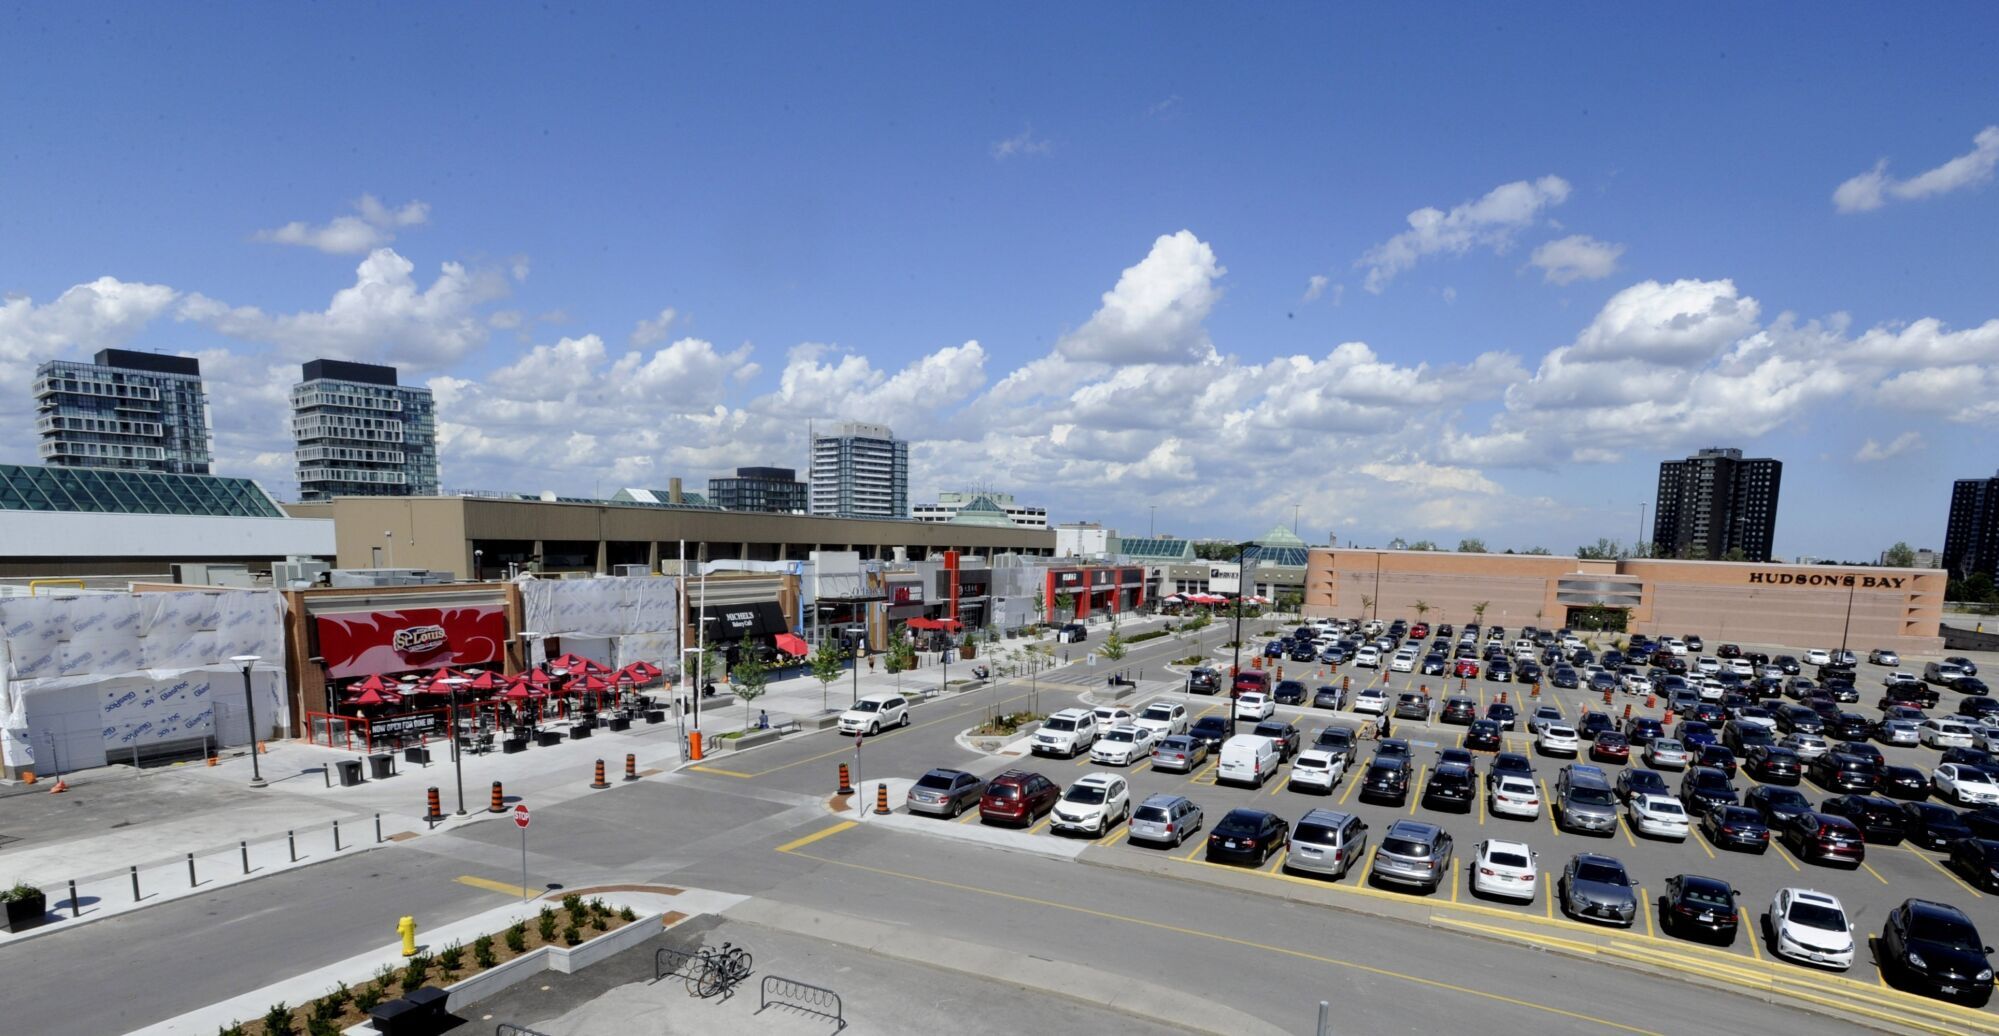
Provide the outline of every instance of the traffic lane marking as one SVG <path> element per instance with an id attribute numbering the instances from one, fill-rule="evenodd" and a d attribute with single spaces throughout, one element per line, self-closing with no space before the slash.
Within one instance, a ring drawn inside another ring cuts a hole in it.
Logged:
<path id="1" fill-rule="evenodd" d="M 990 707 L 990 702 L 966 701 L 947 715 L 931 720 L 893 729 L 873 736 L 864 743 L 872 743 L 959 719 L 967 712 L 982 711 Z M 746 775 L 738 774 L 752 779 L 765 777 L 806 763 L 813 762 L 852 752 L 854 747 L 850 744 L 845 747 L 796 760 Z M 1032 693 L 1023 693 L 1002 700 L 999 704 L 1004 705 L 1030 699 Z M 840 734 L 843 739 L 848 735 Z"/>
<path id="2" fill-rule="evenodd" d="M 531 893 L 520 885 L 495 880 L 472 875 L 464 875 L 454 879 L 457 883 L 473 887 L 506 894 L 516 898 L 528 899 Z"/>
<path id="3" fill-rule="evenodd" d="M 1884 877 L 1869 864 L 1863 860 L 1860 865 L 1871 875 L 1884 886 L 1890 884 L 1885 877 Z"/>
<path id="4" fill-rule="evenodd" d="M 731 777 L 747 779 L 752 779 L 757 775 L 730 770 L 711 767 L 705 764 L 698 764 L 687 768 L 691 770 Z"/>
<path id="5" fill-rule="evenodd" d="M 1923 852 L 1905 844 L 1897 847 L 1920 859 L 1927 864 L 1950 879 L 1975 898 L 1981 899 L 1985 896 L 1966 882 L 1951 869 L 1944 866 Z"/>
<path id="6" fill-rule="evenodd" d="M 805 836 L 798 838 L 776 847 L 776 852 L 787 853 L 858 826 L 856 821 L 842 821 Z"/>
<path id="7" fill-rule="evenodd" d="M 959 891 L 1033 905 L 1239 947 L 1360 972 L 1436 990 L 1452 992 L 1484 1000 L 1515 1006 L 1642 1036 L 1665 1036 L 1658 1032 L 1546 1004 L 1343 959 L 1212 932 L 1045 899 L 803 853 L 792 854 L 829 865 L 854 869 L 896 879 L 925 883 Z"/>

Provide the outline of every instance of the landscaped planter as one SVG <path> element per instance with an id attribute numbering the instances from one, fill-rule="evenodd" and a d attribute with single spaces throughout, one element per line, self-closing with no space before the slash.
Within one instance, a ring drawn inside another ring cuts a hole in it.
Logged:
<path id="1" fill-rule="evenodd" d="M 712 743 L 721 751 L 729 751 L 740 750 L 780 740 L 780 732 L 773 730 L 754 730 L 735 737 L 716 737 Z"/>
<path id="2" fill-rule="evenodd" d="M 997 752 L 1014 740 L 1032 735 L 1042 724 L 1037 720 L 1021 725 L 1013 733 L 985 735 L 973 733 L 977 728 L 965 732 L 966 740 L 980 751 Z"/>
<path id="3" fill-rule="evenodd" d="M 38 890 L 26 895 L 17 890 L 8 895 L 4 903 L 4 926 L 6 931 L 18 932 L 43 924 L 46 912 L 46 896 Z"/>

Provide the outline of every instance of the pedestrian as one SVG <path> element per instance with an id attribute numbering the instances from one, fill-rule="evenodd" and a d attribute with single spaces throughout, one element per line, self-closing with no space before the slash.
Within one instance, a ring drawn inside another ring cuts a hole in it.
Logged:
<path id="1" fill-rule="evenodd" d="M 769 729 L 768 715 L 766 710 L 760 710 L 758 725 L 758 729 L 763 730 Z"/>
<path id="2" fill-rule="evenodd" d="M 1392 737 L 1392 716 L 1388 713 L 1383 713 L 1379 728 L 1379 738 L 1385 740 Z"/>
<path id="3" fill-rule="evenodd" d="M 876 666 L 876 660 L 874 655 L 870 654 L 867 657 L 868 664 L 871 676 L 875 672 Z"/>

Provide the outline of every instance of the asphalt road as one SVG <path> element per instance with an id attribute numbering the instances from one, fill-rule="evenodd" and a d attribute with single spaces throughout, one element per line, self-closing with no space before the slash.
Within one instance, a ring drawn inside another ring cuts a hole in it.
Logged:
<path id="1" fill-rule="evenodd" d="M 1526 909 L 1473 901 L 1460 878 L 1422 903 L 1491 927 L 1482 934 L 1392 916 L 1419 897 L 1300 879 L 1208 867 L 1124 844 L 1118 831 L 1075 861 L 969 843 L 937 833 L 853 827 L 801 844 L 834 823 L 823 809 L 852 741 L 829 733 L 792 739 L 695 771 L 637 782 L 536 812 L 529 883 L 663 882 L 753 895 L 784 904 L 857 915 L 1200 993 L 1290 1031 L 1310 1031 L 1321 998 L 1337 1004 L 1338 1032 L 1456 1031 L 1472 1019 L 1492 1031 L 1843 1031 L 1844 1023 L 1724 990 L 1701 989 L 1602 962 L 1542 952 L 1587 929 L 1547 915 L 1545 899 Z M 410 912 L 432 926 L 497 905 L 506 897 L 457 880 L 519 881 L 519 841 L 509 826 L 491 822 L 143 910 L 19 944 L 6 963 L 10 988 L 38 991 L 9 1002 L 8 1031 L 92 1034 L 124 1031 L 390 941 L 396 917 Z M 1440 816 L 1415 805 L 1413 815 L 1442 820 L 1465 852 L 1481 836 L 1531 841 L 1549 871 L 1582 847 L 1621 856 L 1649 892 L 1683 869 L 1731 879 L 1755 911 L 1783 884 L 1810 884 L 1841 895 L 1867 928 L 1907 894 L 1963 905 L 1988 935 L 1999 928 L 1992 898 L 1968 892 L 1921 851 L 1870 847 L 1869 868 L 1847 873 L 1795 862 L 1775 850 L 1761 858 L 1626 836 L 1585 838 L 1483 814 Z M 1092 767 L 1059 760 L 1002 759 L 969 752 L 953 739 L 994 705 L 1018 709 L 1035 691 L 1015 682 L 919 707 L 911 727 L 868 739 L 861 776 L 915 776 L 934 765 L 961 765 L 983 773 L 1033 764 L 1064 785 Z M 1195 797 L 1215 816 L 1235 805 L 1258 804 L 1292 820 L 1315 804 L 1358 811 L 1378 830 L 1413 810 L 1288 792 L 1278 781 L 1257 789 L 1215 787 L 1207 777 L 1157 774 L 1142 766 L 1128 773 L 1138 794 L 1169 790 Z M 1151 670 L 1189 650 L 1172 639 L 1139 645 L 1118 667 Z M 1101 681 L 1042 683 L 1041 709 L 1057 708 Z M 1630 934 L 1634 951 L 1697 959 L 1643 928 Z M 1443 745 L 1456 728 L 1427 737 L 1415 725 L 1398 725 L 1397 735 Z M 1742 939 L 1740 968 L 1762 967 L 1755 939 Z M 93 995 L 112 961 L 116 996 Z M 1849 978 L 1874 983 L 1864 956 Z M 1226 699 L 1184 698 L 1196 713 Z M 1203 634 L 1211 646 L 1228 635 L 1219 626 Z M 1873 987 L 1891 1007 L 1901 994 Z M 1560 762 L 1536 761 L 1548 776 Z"/>

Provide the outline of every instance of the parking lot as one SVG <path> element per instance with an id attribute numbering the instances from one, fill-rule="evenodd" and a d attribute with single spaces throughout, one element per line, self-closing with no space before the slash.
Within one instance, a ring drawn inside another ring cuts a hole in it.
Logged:
<path id="1" fill-rule="evenodd" d="M 1229 871 L 1231 881 L 1266 882 L 1274 895 L 1296 895 L 1301 885 L 1336 896 L 1408 899 L 1454 908 L 1472 924 L 1500 924 L 1510 932 L 1559 941 L 1564 931 L 1602 933 L 1598 925 L 1566 919 L 1553 893 L 1555 880 L 1573 853 L 1602 853 L 1621 859 L 1639 890 L 1641 910 L 1628 935 L 1614 938 L 1728 968 L 1730 960 L 1759 969 L 1773 957 L 1759 919 L 1780 887 L 1810 887 L 1839 897 L 1856 927 L 1856 963 L 1844 977 L 1782 962 L 1775 965 L 1830 991 L 1857 985 L 1897 1017 L 1928 1018 L 1948 1031 L 1999 1018 L 1990 1010 L 1978 1013 L 1884 989 L 1867 948 L 1889 910 L 1911 896 L 1955 904 L 1971 916 L 1989 942 L 1999 930 L 1999 910 L 1989 896 L 1946 867 L 1946 854 L 1914 846 L 1868 844 L 1862 865 L 1852 870 L 1802 861 L 1775 839 L 1762 855 L 1715 847 L 1694 824 L 1684 843 L 1639 836 L 1621 806 L 1618 828 L 1607 837 L 1559 831 L 1548 808 L 1560 769 L 1572 760 L 1535 754 L 1524 718 L 1538 705 L 1551 704 L 1572 724 L 1587 710 L 1663 717 L 1664 704 L 1618 690 L 1609 706 L 1586 690 L 1468 680 L 1340 666 L 1284 662 L 1282 678 L 1303 680 L 1309 690 L 1351 679 L 1348 709 L 1279 706 L 1275 718 L 1295 724 L 1306 749 L 1326 724 L 1368 728 L 1374 718 L 1351 712 L 1352 692 L 1370 684 L 1397 693 L 1425 688 L 1434 696 L 1463 694 L 1485 705 L 1501 698 L 1520 707 L 1520 729 L 1505 736 L 1504 750 L 1529 756 L 1541 789 L 1541 816 L 1532 820 L 1495 816 L 1487 808 L 1483 777 L 1494 755 L 1476 752 L 1480 791 L 1468 812 L 1437 812 L 1423 803 L 1422 784 L 1441 749 L 1460 746 L 1465 727 L 1396 719 L 1391 735 L 1410 742 L 1416 766 L 1408 796 L 1400 806 L 1367 801 L 1356 790 L 1375 743 L 1361 740 L 1354 765 L 1330 795 L 1289 790 L 1290 762 L 1258 788 L 1218 784 L 1214 755 L 1188 775 L 1155 771 L 1148 760 L 1117 768 L 1079 758 L 1020 758 L 1011 765 L 1040 772 L 1065 788 L 1085 772 L 1116 772 L 1128 779 L 1133 809 L 1157 792 L 1185 796 L 1203 808 L 1207 829 L 1233 808 L 1265 809 L 1294 825 L 1309 809 L 1322 808 L 1354 813 L 1368 825 L 1370 856 L 1339 880 L 1289 872 L 1282 852 L 1257 869 L 1205 861 L 1205 832 L 1178 849 L 1131 842 L 1120 824 L 1086 850 L 1093 861 L 1156 868 L 1170 858 L 1169 870 L 1198 878 L 1201 869 Z M 1738 892 L 1743 930 L 1730 948 L 1696 949 L 1660 931 L 1657 903 L 1668 879 L 1683 872 L 1727 880 Z M 1439 824 L 1456 842 L 1449 876 L 1435 893 L 1369 885 L 1367 874 L 1374 850 L 1391 822 L 1411 818 Z M 1467 867 L 1479 840 L 1525 841 L 1535 849 L 1541 882 L 1531 905 L 1475 896 Z M 1137 712 L 1154 699 L 1184 704 L 1190 719 L 1228 713 L 1229 697 L 1170 693 L 1118 704 Z M 1843 707 L 1875 719 L 1886 668 L 1866 663 L 1864 649 L 1855 679 L 1862 701 Z M 1915 766 L 1928 773 L 1941 755 L 1936 748 L 1879 745 L 1888 763 Z M 1835 793 L 1806 777 L 1797 787 L 1816 806 Z M 1945 689 L 1931 715 L 1955 714 L 1959 694 Z M 1035 837 L 1066 838 L 1043 819 L 1026 829 Z M 1746 795 L 1758 782 L 1744 770 L 1735 777 L 1736 789 Z M 1804 656 L 1804 650 L 1741 645 L 1744 649 Z M 1673 794 L 1680 790 L 1681 772 L 1661 773 Z M 1614 781 L 1623 765 L 1598 762 Z M 948 823 L 980 824 L 976 811 Z M 993 763 L 979 768 L 986 777 L 1007 767 Z M 1902 668 L 1921 673 L 1921 663 L 1911 659 Z M 1587 741 L 1577 762 L 1589 763 Z M 1635 751 L 1630 766 L 1645 766 Z"/>

